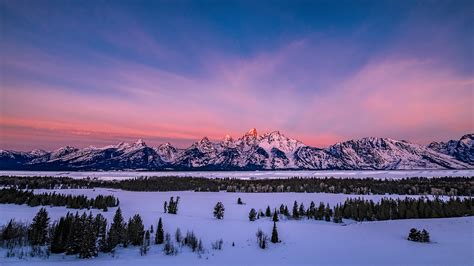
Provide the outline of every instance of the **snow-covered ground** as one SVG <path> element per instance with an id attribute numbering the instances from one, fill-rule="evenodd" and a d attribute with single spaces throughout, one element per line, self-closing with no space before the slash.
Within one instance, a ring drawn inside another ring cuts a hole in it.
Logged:
<path id="1" fill-rule="evenodd" d="M 193 171 L 153 172 L 127 171 L 112 171 L 80 172 L 74 171 L 70 172 L 58 171 L 0 171 L 0 175 L 23 176 L 50 176 L 80 178 L 119 179 L 126 179 L 144 176 L 186 176 L 216 178 L 224 178 L 228 177 L 246 179 L 285 178 L 297 176 L 300 177 L 330 177 L 353 178 L 364 178 L 368 177 L 384 179 L 397 179 L 409 177 L 433 177 L 456 176 L 464 176 L 469 177 L 474 176 L 474 169 L 466 170 L 375 170 L 371 171 L 365 170 L 356 171 L 342 170 L 338 170 L 330 171 L 326 170 L 318 171 L 305 171 L 301 170 L 297 171 Z"/>
<path id="2" fill-rule="evenodd" d="M 161 246 L 153 246 L 147 256 L 141 257 L 137 248 L 120 249 L 115 256 L 103 254 L 93 260 L 80 260 L 70 256 L 54 255 L 47 260 L 33 259 L 22 260 L 5 258 L 0 253 L 0 265 L 27 265 L 32 264 L 55 265 L 84 265 L 95 262 L 101 265 L 189 265 L 201 264 L 222 265 L 317 265 L 323 264 L 378 265 L 386 264 L 405 265 L 409 264 L 440 265 L 474 265 L 473 231 L 474 217 L 436 219 L 402 220 L 358 223 L 347 221 L 342 225 L 322 221 L 308 220 L 282 220 L 277 225 L 282 244 L 271 244 L 268 250 L 258 249 L 255 234 L 259 227 L 270 236 L 273 223 L 269 218 L 248 222 L 248 212 L 252 208 L 264 210 L 268 204 L 273 208 L 277 207 L 282 203 L 292 207 L 294 199 L 308 207 L 311 200 L 318 204 L 321 200 L 331 205 L 342 202 L 348 197 L 361 197 L 354 195 L 315 193 L 237 193 L 217 192 L 213 193 L 184 191 L 178 192 L 135 192 L 107 189 L 88 190 L 60 190 L 60 193 L 81 194 L 92 196 L 99 194 L 119 196 L 121 208 L 126 219 L 139 212 L 148 228 L 152 223 L 155 228 L 159 217 L 163 218 L 165 231 L 173 234 L 178 226 L 184 234 L 188 230 L 192 230 L 202 239 L 207 252 L 200 258 L 185 247 L 177 256 L 167 256 L 162 253 Z M 25 205 L 9 205 L 1 204 L 0 209 L 0 224 L 4 224 L 11 218 L 26 221 L 31 220 L 40 207 L 29 207 Z M 411 242 L 405 239 L 411 227 L 427 229 L 431 235 L 432 243 L 428 244 Z M 177 215 L 163 213 L 163 202 L 171 196 L 180 196 L 179 210 Z M 213 206 L 220 200 L 226 208 L 224 220 L 216 220 L 212 215 Z M 47 208 L 50 215 L 54 220 L 72 210 L 61 207 Z M 225 241 L 223 250 L 217 251 L 211 249 L 211 243 L 221 238 Z M 116 209 L 112 207 L 109 212 L 103 213 L 110 223 Z M 366 197 L 380 201 L 381 195 L 371 195 Z M 236 205 L 237 197 L 241 197 L 245 205 Z M 389 197 L 406 197 L 393 195 Z"/>

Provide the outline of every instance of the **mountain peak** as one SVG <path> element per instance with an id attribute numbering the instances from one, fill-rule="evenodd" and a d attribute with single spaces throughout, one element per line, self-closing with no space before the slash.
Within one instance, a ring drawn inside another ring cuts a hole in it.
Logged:
<path id="1" fill-rule="evenodd" d="M 257 137 L 258 133 L 257 135 L 257 131 L 256 128 L 253 128 L 251 129 L 244 135 L 248 136 Z"/>
<path id="2" fill-rule="evenodd" d="M 199 143 L 202 144 L 206 144 L 210 143 L 210 141 L 207 137 L 203 137 L 200 141 L 199 139 Z"/>
<path id="3" fill-rule="evenodd" d="M 234 139 L 228 134 L 226 134 L 224 138 L 224 141 L 231 141 Z"/>
<path id="4" fill-rule="evenodd" d="M 135 145 L 140 146 L 146 146 L 146 144 L 143 139 L 139 138 L 141 139 L 138 139 L 135 143 Z"/>

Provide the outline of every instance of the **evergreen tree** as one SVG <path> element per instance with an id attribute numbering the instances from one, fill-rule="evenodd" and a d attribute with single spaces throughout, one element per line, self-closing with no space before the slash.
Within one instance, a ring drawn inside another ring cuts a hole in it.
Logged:
<path id="1" fill-rule="evenodd" d="M 299 216 L 299 217 L 303 217 L 306 213 L 305 208 L 303 204 L 304 203 L 301 203 L 298 210 Z"/>
<path id="2" fill-rule="evenodd" d="M 251 221 L 255 221 L 256 219 L 257 213 L 255 209 L 253 208 L 252 208 L 249 213 L 249 220 Z"/>
<path id="3" fill-rule="evenodd" d="M 94 225 L 96 229 L 96 236 L 98 240 L 98 247 L 99 251 L 103 252 L 107 251 L 107 241 L 106 237 L 107 221 L 103 215 L 99 213 L 95 218 L 94 223 Z"/>
<path id="4" fill-rule="evenodd" d="M 281 214 L 286 215 L 285 212 L 285 206 L 282 204 L 281 203 L 279 210 Z"/>
<path id="5" fill-rule="evenodd" d="M 144 226 L 141 218 L 139 214 L 135 214 L 128 222 L 127 233 L 128 242 L 132 245 L 134 246 L 138 246 L 142 245 L 143 240 L 144 236 Z"/>
<path id="6" fill-rule="evenodd" d="M 156 232 L 155 240 L 155 244 L 162 244 L 164 240 L 164 234 L 163 225 L 161 217 L 160 216 Z"/>
<path id="7" fill-rule="evenodd" d="M 325 207 L 323 202 L 320 202 L 320 204 L 317 211 L 316 219 L 318 220 L 322 220 L 324 216 L 325 212 Z"/>
<path id="8" fill-rule="evenodd" d="M 167 213 L 168 206 L 167 205 L 167 201 L 165 201 L 163 206 L 164 208 L 164 213 Z"/>
<path id="9" fill-rule="evenodd" d="M 84 212 L 80 219 L 83 221 L 83 233 L 80 241 L 79 250 L 79 257 L 82 258 L 91 258 L 97 256 L 96 235 L 96 231 L 94 227 L 94 220 L 92 214 L 90 214 L 87 218 L 85 213 Z"/>
<path id="10" fill-rule="evenodd" d="M 408 240 L 412 241 L 416 241 L 416 242 L 420 241 L 420 233 L 416 228 L 412 228 L 411 230 L 410 228 L 410 234 L 409 232 Z"/>
<path id="11" fill-rule="evenodd" d="M 271 242 L 274 243 L 278 243 L 279 241 L 277 229 L 276 224 L 276 222 L 274 222 L 274 224 L 271 237 Z"/>
<path id="12" fill-rule="evenodd" d="M 271 217 L 272 214 L 271 213 L 270 207 L 268 205 L 265 212 L 265 216 L 270 217 Z"/>
<path id="13" fill-rule="evenodd" d="M 274 211 L 272 220 L 275 222 L 278 222 L 279 220 L 277 211 L 275 208 L 275 211 Z"/>
<path id="14" fill-rule="evenodd" d="M 284 211 L 284 215 L 288 217 L 289 215 L 290 217 L 290 214 L 287 206 L 285 205 Z"/>
<path id="15" fill-rule="evenodd" d="M 429 231 L 427 231 L 424 229 L 423 229 L 420 234 L 420 241 L 423 242 L 430 242 L 430 236 L 428 232 Z"/>
<path id="16" fill-rule="evenodd" d="M 65 218 L 61 217 L 58 223 L 53 226 L 53 230 L 51 242 L 50 249 L 52 253 L 62 253 L 66 251 L 65 247 L 66 243 L 64 242 L 65 228 Z"/>
<path id="17" fill-rule="evenodd" d="M 126 231 L 124 222 L 121 210 L 122 209 L 118 208 L 114 216 L 113 221 L 109 230 L 107 241 L 107 249 L 108 251 L 112 251 L 118 244 L 125 244 L 126 240 L 124 236 L 125 236 L 125 231 Z"/>
<path id="18" fill-rule="evenodd" d="M 218 202 L 214 208 L 214 213 L 213 211 L 214 217 L 216 217 L 218 219 L 223 219 L 224 217 L 224 213 L 225 209 L 223 204 L 221 203 L 223 202 Z"/>
<path id="19" fill-rule="evenodd" d="M 146 230 L 144 238 L 142 245 L 140 249 L 140 252 L 142 256 L 147 254 L 149 250 L 150 242 L 150 231 L 148 230 Z"/>
<path id="20" fill-rule="evenodd" d="M 179 226 L 176 230 L 175 235 L 175 239 L 177 243 L 180 243 L 182 240 L 182 236 Z"/>
<path id="21" fill-rule="evenodd" d="M 307 212 L 307 216 L 310 220 L 311 219 L 315 216 L 315 203 L 312 201 L 311 200 L 310 206 Z"/>
<path id="22" fill-rule="evenodd" d="M 329 206 L 329 204 L 327 204 L 327 205 L 324 212 L 325 214 L 325 221 L 328 222 L 331 220 L 332 212 L 332 211 Z"/>
<path id="23" fill-rule="evenodd" d="M 45 208 L 41 208 L 36 215 L 33 220 L 33 222 L 30 227 L 28 234 L 28 238 L 30 242 L 30 244 L 34 246 L 39 245 L 44 245 L 49 241 L 48 236 L 48 230 L 50 218 L 49 219 L 48 214 Z"/>
<path id="24" fill-rule="evenodd" d="M 296 200 L 294 203 L 294 205 L 292 211 L 292 217 L 296 219 L 299 218 L 298 204 Z"/>

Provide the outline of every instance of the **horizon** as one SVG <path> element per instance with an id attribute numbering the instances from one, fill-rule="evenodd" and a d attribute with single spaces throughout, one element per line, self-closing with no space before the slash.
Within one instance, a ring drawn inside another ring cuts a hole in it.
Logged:
<path id="1" fill-rule="evenodd" d="M 205 136 L 213 141 L 220 140 L 227 134 L 239 137 L 246 133 L 242 129 L 256 127 L 261 132 L 279 131 L 312 147 L 325 147 L 343 141 L 368 137 L 385 137 L 425 145 L 433 141 L 456 140 L 474 131 L 474 112 L 472 108 L 474 77 L 473 1 L 395 1 L 342 2 L 338 1 L 262 1 L 255 3 L 248 1 L 116 1 L 112 2 L 64 1 L 22 1 L 0 0 L 0 15 L 2 19 L 0 50 L 0 149 L 26 151 L 37 149 L 52 150 L 68 145 L 76 147 L 103 146 L 143 139 L 151 146 L 169 142 L 178 147 L 187 147 Z"/>
<path id="2" fill-rule="evenodd" d="M 227 134 L 219 139 L 210 139 L 206 136 L 193 140 L 189 140 L 189 144 L 185 142 L 177 145 L 175 143 L 168 141 L 164 142 L 154 141 L 149 141 L 143 138 L 133 139 L 124 140 L 112 143 L 106 143 L 93 145 L 93 144 L 76 146 L 68 144 L 51 149 L 36 148 L 27 150 L 0 149 L 1 150 L 7 150 L 25 152 L 29 152 L 37 150 L 42 150 L 48 152 L 52 152 L 59 149 L 67 146 L 80 149 L 89 148 L 96 148 L 100 149 L 109 146 L 115 146 L 119 145 L 123 143 L 128 144 L 134 144 L 139 142 L 143 142 L 146 146 L 151 147 L 158 147 L 168 143 L 172 146 L 179 149 L 185 149 L 189 148 L 193 145 L 205 138 L 208 138 L 209 141 L 213 143 L 218 143 L 224 141 L 227 136 L 231 137 L 235 141 L 243 137 L 251 131 L 256 130 L 257 134 L 257 138 L 265 135 L 273 133 L 278 132 L 282 135 L 290 139 L 296 140 L 307 146 L 318 148 L 327 148 L 332 145 L 342 142 L 353 140 L 359 140 L 363 138 L 353 139 L 348 139 L 335 142 L 327 146 L 315 146 L 305 143 L 305 142 L 287 135 L 279 130 L 268 131 L 264 132 L 259 131 L 255 128 L 252 128 L 238 136 L 234 136 Z M 421 145 L 427 145 L 433 142 L 447 142 L 451 140 L 433 140 L 426 144 L 413 142 L 409 140 L 396 139 L 385 137 L 367 136 L 366 138 L 384 138 L 392 139 L 398 141 L 406 141 L 410 143 Z M 451 139 L 456 141 L 467 135 L 474 133 L 466 133 L 456 139 Z"/>

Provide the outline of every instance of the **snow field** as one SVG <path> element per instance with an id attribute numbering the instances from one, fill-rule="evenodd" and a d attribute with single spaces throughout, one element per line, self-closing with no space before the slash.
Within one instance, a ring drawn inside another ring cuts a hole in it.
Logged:
<path id="1" fill-rule="evenodd" d="M 194 231 L 198 238 L 202 239 L 207 252 L 200 258 L 185 247 L 177 256 L 168 257 L 161 252 L 161 246 L 152 246 L 149 255 L 141 257 L 137 248 L 119 249 L 114 257 L 108 254 L 102 254 L 93 260 L 101 265 L 171 265 L 189 265 L 200 264 L 223 265 L 319 265 L 323 264 L 378 265 L 384 264 L 401 265 L 413 264 L 422 265 L 473 265 L 473 225 L 474 217 L 434 219 L 402 220 L 356 223 L 352 221 L 345 221 L 345 225 L 322 221 L 308 220 L 282 220 L 276 224 L 282 243 L 269 245 L 269 250 L 260 250 L 257 245 L 255 234 L 259 227 L 270 237 L 273 223 L 269 217 L 252 222 L 248 222 L 248 214 L 251 208 L 265 210 L 268 204 L 272 209 L 277 208 L 283 203 L 291 210 L 294 201 L 303 202 L 306 209 L 313 200 L 317 205 L 321 200 L 332 205 L 343 202 L 347 197 L 364 197 L 376 201 L 385 196 L 379 195 L 362 196 L 355 195 L 316 193 L 241 193 L 180 191 L 176 192 L 136 192 L 108 189 L 73 189 L 57 191 L 64 194 L 84 194 L 90 197 L 100 194 L 107 195 L 113 194 L 120 199 L 120 206 L 126 220 L 137 213 L 141 215 L 146 228 L 153 224 L 155 230 L 159 217 L 163 218 L 164 230 L 173 236 L 178 226 L 184 235 L 188 229 Z M 35 259 L 21 260 L 3 258 L 0 253 L 0 265 L 27 265 L 32 264 L 59 265 L 83 265 L 93 261 L 76 259 L 70 256 L 54 255 L 47 260 Z M 11 218 L 29 222 L 40 208 L 23 205 L 1 204 L 0 209 L 0 224 L 5 224 Z M 410 242 L 405 239 L 411 227 L 424 228 L 430 232 L 433 243 L 427 244 Z M 163 213 L 163 204 L 172 196 L 181 196 L 177 215 Z M 53 221 L 73 210 L 62 207 L 46 207 Z M 212 215 L 213 207 L 219 201 L 223 202 L 225 209 L 224 220 L 217 220 Z M 211 249 L 211 243 L 222 238 L 224 242 L 223 250 L 217 251 Z M 92 210 L 95 214 L 100 212 L 105 216 L 110 224 L 116 208 L 110 208 L 108 212 Z M 236 204 L 239 196 L 246 205 Z M 386 197 L 396 198 L 405 196 L 391 195 Z M 47 190 L 34 190 L 39 193 Z"/>

